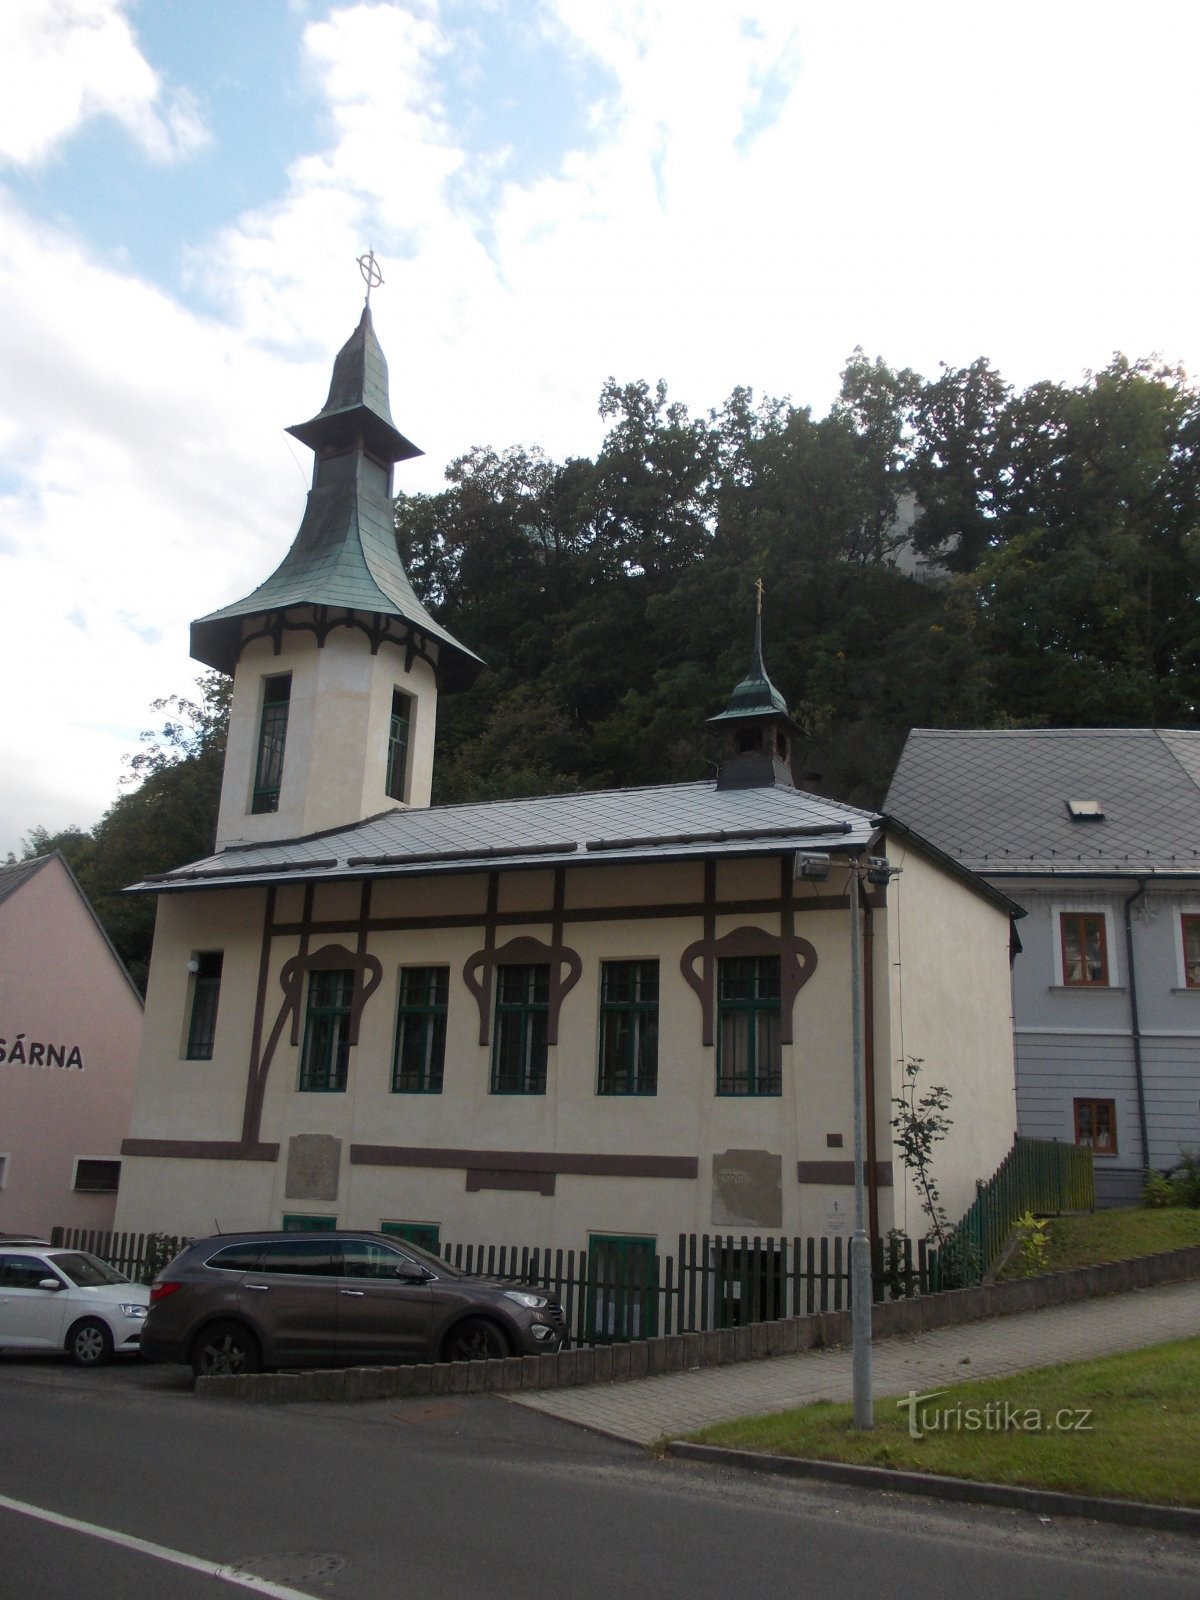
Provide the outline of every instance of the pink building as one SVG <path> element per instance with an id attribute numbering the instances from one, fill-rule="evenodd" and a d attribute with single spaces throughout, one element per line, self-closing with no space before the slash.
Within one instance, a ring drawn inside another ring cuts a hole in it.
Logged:
<path id="1" fill-rule="evenodd" d="M 56 854 L 0 868 L 0 1233 L 30 1232 L 48 1237 L 53 1226 L 111 1229 L 121 1169 L 120 1148 L 129 1124 L 142 1023 L 142 1000 L 63 856 Z"/>

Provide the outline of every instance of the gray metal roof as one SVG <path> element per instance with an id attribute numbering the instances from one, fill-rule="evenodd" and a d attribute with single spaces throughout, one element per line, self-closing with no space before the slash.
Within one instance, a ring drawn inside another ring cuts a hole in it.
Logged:
<path id="1" fill-rule="evenodd" d="M 276 843 L 224 849 L 220 854 L 134 886 L 158 891 L 307 878 L 417 875 L 499 868 L 759 855 L 797 849 L 823 851 L 864 848 L 877 836 L 877 815 L 785 786 L 721 791 L 711 782 L 581 793 L 389 812 L 347 828 Z"/>
<path id="2" fill-rule="evenodd" d="M 914 730 L 908 736 L 884 806 L 965 866 L 987 875 L 1200 875 L 1200 731 L 1140 729 Z M 1103 817 L 1076 820 L 1068 807 L 1071 801 L 1097 801 Z"/>

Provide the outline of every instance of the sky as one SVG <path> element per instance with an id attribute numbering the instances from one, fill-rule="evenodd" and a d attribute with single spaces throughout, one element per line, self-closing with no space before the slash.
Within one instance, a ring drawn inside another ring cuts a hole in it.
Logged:
<path id="1" fill-rule="evenodd" d="M 595 452 L 604 434 L 596 406 L 604 380 L 666 379 L 672 398 L 703 414 L 740 384 L 826 412 L 852 349 L 929 374 L 985 356 L 1019 387 L 1044 377 L 1074 384 L 1114 353 L 1158 354 L 1200 376 L 1200 210 L 1194 194 L 1200 112 L 1200 8 L 1174 0 L 1010 0 L 1003 6 L 930 0 L 375 0 L 1 0 L 0 32 L 0 683 L 0 861 L 35 828 L 92 827 L 112 802 L 157 697 L 196 693 L 188 622 L 246 594 L 274 570 L 298 529 L 311 456 L 282 430 L 321 409 L 334 356 L 357 322 L 364 292 L 356 259 L 373 249 L 384 273 L 371 307 L 390 370 L 394 420 L 426 453 L 396 470 L 400 489 L 436 492 L 448 464 L 475 446 L 539 445 L 554 459 Z"/>

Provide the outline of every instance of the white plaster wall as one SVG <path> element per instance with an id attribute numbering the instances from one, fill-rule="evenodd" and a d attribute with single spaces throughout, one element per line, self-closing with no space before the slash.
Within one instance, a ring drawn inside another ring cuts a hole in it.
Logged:
<path id="1" fill-rule="evenodd" d="M 487 875 L 445 875 L 375 884 L 371 915 L 382 918 L 464 914 L 481 920 L 463 927 L 382 932 L 371 939 L 383 980 L 365 1008 L 346 1093 L 299 1093 L 299 1048 L 283 1033 L 267 1081 L 260 1138 L 282 1146 L 278 1165 L 210 1161 L 138 1162 L 139 1182 L 122 1196 L 119 1226 L 177 1232 L 209 1227 L 217 1199 L 223 1226 L 278 1224 L 285 1211 L 334 1215 L 342 1225 L 375 1227 L 384 1219 L 436 1224 L 445 1240 L 582 1247 L 590 1232 L 652 1234 L 671 1250 L 678 1232 L 713 1232 L 712 1158 L 730 1149 L 770 1151 L 782 1161 L 783 1226 L 759 1233 L 823 1233 L 827 1201 L 851 1199 L 851 1186 L 797 1183 L 797 1161 L 853 1161 L 849 933 L 842 872 L 821 885 L 796 885 L 795 928 L 817 951 L 816 971 L 795 1000 L 793 1046 L 785 1046 L 781 1097 L 717 1098 L 714 1048 L 702 1045 L 701 1002 L 682 976 L 679 958 L 703 930 L 699 916 L 654 915 L 571 922 L 570 907 L 659 908 L 702 900 L 702 863 L 643 869 L 592 867 L 567 873 L 564 941 L 582 957 L 582 975 L 564 1002 L 544 1096 L 490 1095 L 490 1048 L 479 1044 L 479 1007 L 463 981 L 464 965 L 482 947 Z M 890 1159 L 889 1105 L 901 1045 L 926 1056 L 955 1093 L 956 1135 L 947 1143 L 942 1182 L 951 1207 L 999 1162 L 1013 1130 L 1012 1054 L 1008 1015 L 1007 918 L 911 851 L 887 912 L 876 915 L 878 1157 Z M 258 972 L 263 893 L 250 890 L 193 892 L 163 901 L 134 1131 L 139 1137 L 237 1138 L 240 1133 Z M 464 1169 L 351 1166 L 351 1143 L 451 1149 L 697 1157 L 697 1180 L 558 1175 L 553 1197 L 504 1189 L 467 1193 Z M 654 1098 L 596 1095 L 600 963 L 640 957 L 660 962 L 659 1081 Z M 451 969 L 444 1093 L 402 1096 L 389 1092 L 400 967 L 434 964 Z M 214 1061 L 181 1062 L 188 954 L 203 947 L 226 949 Z M 329 1134 L 343 1142 L 337 1202 L 289 1200 L 285 1192 L 287 1141 L 307 1132 Z M 358 885 L 318 887 L 313 914 L 326 928 L 310 945 L 354 944 Z M 499 911 L 517 915 L 551 904 L 552 875 L 541 870 L 501 875 Z M 781 867 L 771 859 L 718 875 L 722 895 L 778 895 Z M 282 1000 L 277 973 L 299 945 L 291 936 L 273 942 L 263 1032 L 269 1034 Z M 720 915 L 716 937 L 748 924 L 779 933 L 779 913 Z M 532 917 L 500 926 L 497 944 L 522 935 L 549 941 L 548 922 Z M 292 884 L 280 893 L 280 915 L 297 915 L 301 890 Z M 880 1189 L 881 1228 L 892 1224 L 890 1191 Z"/>
<path id="2" fill-rule="evenodd" d="M 974 1200 L 976 1180 L 990 1177 L 1011 1147 L 1016 1128 L 1015 1077 L 1009 956 L 1010 923 L 1006 912 L 971 891 L 914 847 L 892 838 L 887 852 L 892 866 L 903 869 L 888 889 L 888 910 L 876 920 L 884 926 L 888 957 L 886 983 L 877 983 L 878 1001 L 887 1006 L 885 1041 L 890 1038 L 890 1061 L 881 1050 L 878 1068 L 881 1101 L 901 1095 L 904 1062 L 909 1056 L 923 1059 L 917 1094 L 937 1083 L 950 1090 L 951 1131 L 935 1148 L 934 1164 L 946 1213 L 953 1224 Z M 918 1238 L 927 1228 L 916 1194 L 897 1158 L 896 1224 Z"/>
<path id="3" fill-rule="evenodd" d="M 336 626 L 319 649 L 311 632 L 285 632 L 279 655 L 269 640 L 258 638 L 245 646 L 235 674 L 217 837 L 218 847 L 301 835 L 354 822 L 398 806 L 385 792 L 388 729 L 393 688 L 398 688 L 412 700 L 408 765 L 408 805 L 427 806 L 430 798 L 437 688 L 434 669 L 422 658 L 414 658 L 411 671 L 405 671 L 403 650 L 387 642 L 372 656 L 368 639 L 360 630 Z M 265 679 L 291 672 L 292 682 L 279 808 L 273 813 L 250 813 Z"/>
<path id="4" fill-rule="evenodd" d="M 8 1155 L 6 1186 L 0 1189 L 0 1231 L 46 1233 L 55 1226 L 110 1229 L 117 1199 L 112 1194 L 80 1194 L 72 1190 L 76 1157 L 118 1159 L 131 1112 L 143 1007 L 61 862 L 52 859 L 0 904 L 0 1036 L 6 1058 L 0 1063 L 0 1152 Z M 26 1054 L 31 1042 L 79 1048 L 84 1070 L 40 1067 L 11 1061 L 13 1045 L 21 1034 Z"/>

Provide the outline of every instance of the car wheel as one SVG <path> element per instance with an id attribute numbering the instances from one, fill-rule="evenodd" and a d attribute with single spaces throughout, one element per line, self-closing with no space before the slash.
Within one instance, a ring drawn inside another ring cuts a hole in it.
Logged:
<path id="1" fill-rule="evenodd" d="M 503 1358 L 511 1354 L 510 1343 L 504 1331 L 494 1323 L 484 1318 L 468 1318 L 453 1327 L 442 1342 L 441 1359 L 452 1361 Z"/>
<path id="2" fill-rule="evenodd" d="M 96 1320 L 88 1319 L 75 1324 L 68 1333 L 65 1348 L 71 1362 L 82 1367 L 92 1367 L 102 1365 L 110 1359 L 113 1349 L 112 1336 L 106 1325 Z"/>
<path id="3" fill-rule="evenodd" d="M 257 1372 L 261 1365 L 261 1356 L 257 1342 L 252 1334 L 240 1324 L 229 1322 L 219 1322 L 204 1330 L 193 1342 L 190 1354 L 190 1363 L 195 1376 L 250 1374 Z"/>

